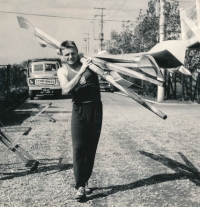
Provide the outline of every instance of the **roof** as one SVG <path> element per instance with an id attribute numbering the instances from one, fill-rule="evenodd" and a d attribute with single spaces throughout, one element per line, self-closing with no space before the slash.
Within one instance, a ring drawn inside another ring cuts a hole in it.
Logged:
<path id="1" fill-rule="evenodd" d="M 59 62 L 60 65 L 63 65 L 61 63 L 61 59 L 59 58 L 42 58 L 36 59 L 38 58 L 34 59 L 28 59 L 28 64 L 32 62 L 38 62 L 51 61 L 55 61 Z"/>

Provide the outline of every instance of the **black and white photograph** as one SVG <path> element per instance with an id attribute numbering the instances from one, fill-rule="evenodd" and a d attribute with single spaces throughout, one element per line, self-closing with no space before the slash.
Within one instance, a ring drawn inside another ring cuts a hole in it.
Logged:
<path id="1" fill-rule="evenodd" d="M 200 54 L 200 0 L 33 0 L 0 0 L 0 196 L 0 207 L 200 207 Z"/>

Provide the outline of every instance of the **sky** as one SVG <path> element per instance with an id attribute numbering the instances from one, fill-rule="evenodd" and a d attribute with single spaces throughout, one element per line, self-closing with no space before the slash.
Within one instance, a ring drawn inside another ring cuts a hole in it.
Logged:
<path id="1" fill-rule="evenodd" d="M 119 32 L 122 31 L 122 22 L 130 20 L 134 24 L 139 13 L 140 9 L 141 9 L 145 12 L 148 6 L 148 0 L 0 0 L 0 65 L 14 64 L 14 63 L 18 64 L 28 59 L 39 58 L 44 58 L 59 57 L 54 49 L 48 48 L 42 48 L 37 42 L 33 33 L 26 29 L 20 28 L 18 23 L 17 16 L 20 16 L 25 18 L 36 27 L 40 29 L 57 40 L 61 42 L 65 40 L 74 40 L 79 49 L 79 52 L 85 52 L 85 48 L 86 38 L 89 38 L 89 51 L 91 54 L 101 41 L 97 40 L 101 31 L 100 17 L 102 9 L 98 9 L 103 7 L 103 17 L 104 21 L 103 26 L 104 39 L 109 41 L 111 31 L 115 30 Z M 179 0 L 180 7 L 186 8 L 195 0 Z M 166 0 L 170 2 L 172 0 Z"/>

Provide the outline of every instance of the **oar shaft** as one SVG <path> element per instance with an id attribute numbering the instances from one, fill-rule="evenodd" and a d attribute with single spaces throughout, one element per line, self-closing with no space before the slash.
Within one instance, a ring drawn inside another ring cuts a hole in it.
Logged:
<path id="1" fill-rule="evenodd" d="M 93 63 L 100 66 L 101 67 L 107 68 L 109 70 L 113 71 L 126 75 L 140 79 L 144 80 L 157 85 L 159 86 L 163 86 L 163 82 L 161 82 L 159 81 L 146 76 L 146 75 L 140 73 L 136 71 L 126 68 L 122 66 L 111 63 L 108 62 L 97 58 L 93 58 L 92 56 L 92 59 Z M 89 58 L 85 55 L 82 57 L 87 58 Z"/>
<path id="2" fill-rule="evenodd" d="M 149 105 L 139 96 L 135 93 L 134 92 L 134 91 L 129 88 L 124 87 L 117 84 L 111 75 L 107 72 L 105 73 L 102 69 L 97 66 L 93 64 L 92 63 L 89 67 L 92 71 L 101 76 L 101 77 L 105 79 L 112 84 L 121 91 L 123 92 L 140 104 L 163 119 L 165 119 L 168 117 L 165 114 L 154 107 Z M 85 58 L 84 57 L 80 57 L 80 61 L 83 63 L 85 60 Z"/>

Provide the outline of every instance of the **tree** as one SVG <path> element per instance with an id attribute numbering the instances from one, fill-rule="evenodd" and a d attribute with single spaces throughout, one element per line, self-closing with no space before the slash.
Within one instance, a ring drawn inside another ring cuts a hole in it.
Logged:
<path id="1" fill-rule="evenodd" d="M 123 31 L 119 32 L 113 30 L 111 33 L 111 39 L 106 42 L 106 49 L 112 54 L 131 53 L 135 53 L 148 51 L 159 42 L 159 19 L 156 15 L 156 0 L 149 0 L 147 9 L 145 14 L 141 9 L 140 11 L 134 28 L 130 21 L 122 23 Z M 180 27 L 180 17 L 178 8 L 179 4 L 178 0 L 172 0 L 172 3 L 166 2 L 165 10 L 166 24 L 166 36 L 165 40 L 179 39 L 181 30 Z"/>
<path id="2" fill-rule="evenodd" d="M 24 61 L 19 64 L 21 68 L 27 68 L 28 61 L 26 60 Z"/>
<path id="3" fill-rule="evenodd" d="M 106 49 L 109 53 L 114 54 L 130 53 L 134 51 L 134 47 L 133 40 L 134 42 L 133 29 L 133 25 L 128 21 L 129 22 L 124 22 L 122 25 L 123 29 L 124 30 L 119 33 L 117 31 L 113 30 L 111 32 L 111 38 L 110 40 L 106 42 Z"/>
<path id="4" fill-rule="evenodd" d="M 180 38 L 181 31 L 180 22 L 180 14 L 178 9 L 179 5 L 179 4 L 178 0 L 172 0 L 172 3 L 166 2 L 165 11 L 166 25 L 166 31 L 165 40 L 175 40 Z"/>
<path id="5" fill-rule="evenodd" d="M 134 43 L 138 44 L 138 52 L 142 52 L 150 50 L 154 45 L 158 43 L 158 35 L 159 27 L 158 18 L 156 17 L 155 10 L 155 5 L 153 0 L 152 0 L 148 2 L 148 9 L 145 11 L 147 12 L 146 14 L 142 14 L 142 10 L 140 10 L 140 13 L 137 19 L 137 25 L 134 32 L 136 42 Z"/>

